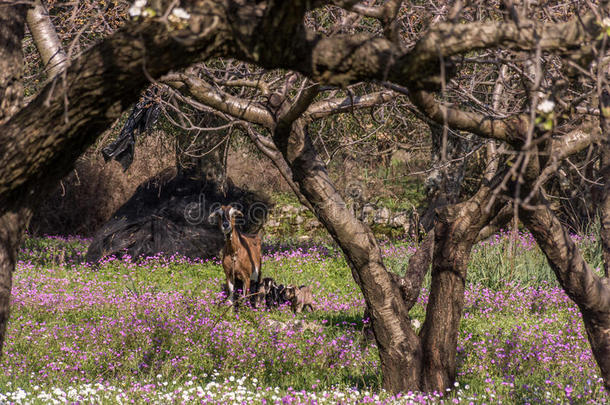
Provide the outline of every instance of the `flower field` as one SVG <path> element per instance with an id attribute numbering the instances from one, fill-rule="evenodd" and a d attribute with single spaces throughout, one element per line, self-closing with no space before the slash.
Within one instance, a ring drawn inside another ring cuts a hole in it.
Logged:
<path id="1" fill-rule="evenodd" d="M 110 259 L 94 266 L 80 262 L 88 242 L 78 239 L 28 239 L 24 244 L 14 278 L 11 319 L 0 368 L 0 403 L 278 403 L 537 403 L 600 403 L 609 401 L 594 363 L 578 311 L 558 287 L 542 255 L 528 235 L 519 235 L 512 243 L 507 233 L 477 246 L 473 254 L 458 348 L 459 376 L 454 391 L 427 396 L 409 392 L 395 397 L 382 391 L 376 346 L 362 338 L 364 301 L 337 249 L 325 244 L 301 246 L 268 242 L 262 272 L 282 283 L 311 284 L 317 306 L 315 312 L 294 316 L 288 307 L 274 311 L 243 309 L 237 314 L 219 303 L 223 271 L 215 261 L 195 262 L 179 258 L 151 257 L 134 264 L 129 260 Z M 388 267 L 400 273 L 414 248 L 406 242 L 383 245 Z M 596 241 L 587 238 L 578 242 L 592 265 L 600 259 Z M 411 317 L 423 322 L 427 295 L 424 289 Z"/>

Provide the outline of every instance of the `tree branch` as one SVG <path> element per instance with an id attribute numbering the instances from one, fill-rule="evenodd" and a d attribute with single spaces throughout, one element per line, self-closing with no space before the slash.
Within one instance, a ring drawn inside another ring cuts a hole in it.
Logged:
<path id="1" fill-rule="evenodd" d="M 299 118 L 306 111 L 320 91 L 320 86 L 317 84 L 311 84 L 310 86 L 306 80 L 293 103 L 287 104 L 285 109 L 278 114 L 278 129 L 281 127 L 289 130 L 293 122 Z"/>
<path id="2" fill-rule="evenodd" d="M 352 110 L 372 107 L 392 100 L 396 96 L 394 92 L 387 91 L 380 91 L 362 96 L 338 98 L 327 99 L 311 104 L 303 114 L 303 118 L 310 121 L 327 117 L 331 115 L 352 111 Z"/>
<path id="3" fill-rule="evenodd" d="M 49 17 L 48 11 L 41 0 L 35 0 L 33 7 L 28 9 L 26 17 L 28 26 L 37 49 L 41 56 L 42 62 L 51 78 L 55 76 L 60 72 L 64 70 L 68 62 L 68 58 L 62 47 L 61 42 Z"/>
<path id="4" fill-rule="evenodd" d="M 496 119 L 479 113 L 462 111 L 454 108 L 447 107 L 436 101 L 433 94 L 423 90 L 408 93 L 410 100 L 428 117 L 440 125 L 447 124 L 451 129 L 467 131 L 485 138 L 503 141 L 515 147 L 519 148 L 525 140 L 525 136 L 529 125 L 529 117 L 525 114 L 520 115 L 505 119 Z"/>
<path id="5" fill-rule="evenodd" d="M 272 114 L 267 109 L 257 102 L 233 96 L 215 88 L 204 80 L 192 75 L 184 74 L 173 74 L 163 78 L 163 82 L 200 102 L 201 103 L 237 118 L 269 128 L 275 127 L 275 120 Z"/>
<path id="6" fill-rule="evenodd" d="M 0 128 L 0 206 L 4 209 L 10 209 L 32 200 L 32 194 L 48 192 L 70 170 L 75 160 L 101 133 L 107 129 L 123 110 L 135 101 L 142 89 L 150 83 L 147 77 L 160 77 L 172 68 L 180 68 L 228 52 L 227 45 L 219 46 L 229 40 L 224 25 L 219 23 L 223 15 L 215 12 L 215 7 L 209 7 L 207 14 L 191 21 L 201 29 L 174 30 L 170 33 L 167 26 L 156 21 L 130 22 L 122 29 L 72 62 L 62 79 L 48 84 L 36 98 Z"/>

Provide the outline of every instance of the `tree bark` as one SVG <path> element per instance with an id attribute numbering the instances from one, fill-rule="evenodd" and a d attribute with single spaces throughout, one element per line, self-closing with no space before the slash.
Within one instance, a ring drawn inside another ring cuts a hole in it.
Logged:
<path id="1" fill-rule="evenodd" d="M 23 87 L 21 83 L 21 78 L 23 71 L 23 63 L 22 42 L 24 33 L 26 8 L 22 5 L 4 6 L 0 5 L 0 125 L 5 122 L 21 108 L 23 97 Z M 12 285 L 12 276 L 16 263 L 18 250 L 26 227 L 31 217 L 31 211 L 26 204 L 19 208 L 6 211 L 0 208 L 0 356 L 1 354 L 10 312 L 10 296 Z"/>
<path id="2" fill-rule="evenodd" d="M 447 205 L 456 204 L 459 200 L 461 189 L 465 173 L 465 161 L 462 157 L 469 148 L 468 141 L 464 139 L 447 134 L 445 141 L 444 131 L 442 126 L 435 124 L 429 124 L 432 144 L 431 153 L 431 160 L 433 169 L 425 179 L 427 208 L 421 217 L 421 224 L 426 231 L 431 230 L 434 225 L 434 219 L 436 210 Z"/>
<path id="3" fill-rule="evenodd" d="M 334 187 L 323 163 L 317 154 L 303 124 L 296 122 L 289 133 L 275 132 L 274 140 L 289 166 L 302 193 L 314 208 L 314 212 L 340 246 L 346 256 L 354 278 L 361 289 L 370 312 L 372 325 L 379 348 L 384 389 L 394 392 L 420 390 L 420 382 L 422 353 L 419 340 L 410 324 L 406 302 L 402 298 L 398 285 L 394 283 L 383 263 L 380 249 L 370 229 L 356 219 Z"/>
<path id="4" fill-rule="evenodd" d="M 0 4 L 0 125 L 4 124 L 10 118 L 22 107 L 24 89 L 21 81 L 23 72 L 23 63 L 22 42 L 24 35 L 26 8 L 22 5 L 9 6 Z"/>
<path id="5" fill-rule="evenodd" d="M 32 214 L 31 208 L 25 207 L 17 210 L 4 213 L 0 218 L 0 357 L 10 312 L 10 297 L 12 285 L 12 276 L 17 259 L 17 253 L 23 237 L 24 233 Z"/>
<path id="6" fill-rule="evenodd" d="M 423 361 L 422 390 L 443 392 L 454 385 L 456 373 L 456 360 L 458 332 L 464 301 L 464 294 L 467 272 L 467 266 L 472 248 L 480 231 L 499 208 L 495 203 L 490 211 L 485 210 L 492 195 L 490 185 L 483 185 L 472 198 L 462 203 L 444 207 L 438 210 L 434 232 L 435 236 L 431 288 L 426 313 L 426 318 L 420 334 L 424 356 Z"/>
<path id="7" fill-rule="evenodd" d="M 50 78 L 54 77 L 66 67 L 67 63 L 67 56 L 63 50 L 61 42 L 50 19 L 49 14 L 47 9 L 41 0 L 35 0 L 33 7 L 29 8 L 27 12 L 27 23 L 37 49 L 41 56 L 42 61 Z"/>
<path id="8" fill-rule="evenodd" d="M 599 102 L 600 110 L 600 125 L 602 133 L 600 144 L 601 158 L 600 173 L 604 179 L 604 184 L 602 189 L 599 207 L 600 221 L 600 231 L 604 264 L 604 274 L 607 279 L 610 273 L 610 94 L 604 89 L 601 93 Z"/>
<path id="9" fill-rule="evenodd" d="M 610 289 L 607 278 L 601 278 L 591 269 L 582 256 L 580 250 L 560 222 L 548 207 L 545 201 L 540 197 L 533 202 L 537 204 L 532 210 L 520 209 L 520 219 L 532 234 L 545 255 L 561 286 L 569 297 L 575 302 L 583 316 L 583 320 L 593 354 L 601 370 L 601 375 L 604 380 L 606 390 L 610 390 Z"/>

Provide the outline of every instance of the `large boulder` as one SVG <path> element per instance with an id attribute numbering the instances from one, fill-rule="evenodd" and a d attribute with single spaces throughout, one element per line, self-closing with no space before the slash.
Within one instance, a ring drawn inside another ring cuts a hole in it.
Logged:
<path id="1" fill-rule="evenodd" d="M 218 257 L 223 244 L 223 237 L 218 228 L 210 224 L 207 219 L 210 212 L 221 204 L 231 204 L 241 210 L 245 216 L 238 225 L 239 230 L 251 233 L 258 231 L 266 219 L 268 210 L 268 202 L 266 198 L 255 193 L 232 186 L 230 182 L 225 193 L 221 193 L 217 185 L 200 178 L 193 178 L 174 169 L 167 169 L 138 187 L 134 194 L 95 235 L 87 253 L 87 261 L 96 262 L 104 257 L 111 255 L 121 257 L 128 255 L 133 258 L 145 257 L 159 254 L 168 255 L 177 254 L 191 258 L 207 258 Z"/>

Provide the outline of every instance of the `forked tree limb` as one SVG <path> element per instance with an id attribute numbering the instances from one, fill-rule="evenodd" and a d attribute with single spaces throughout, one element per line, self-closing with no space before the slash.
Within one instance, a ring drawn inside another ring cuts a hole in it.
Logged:
<path id="1" fill-rule="evenodd" d="M 409 93 L 409 97 L 413 104 L 419 108 L 422 113 L 437 123 L 441 125 L 447 124 L 451 129 L 466 131 L 488 139 L 503 141 L 519 149 L 525 140 L 525 135 L 529 126 L 529 116 L 525 114 L 515 116 L 508 118 L 500 119 L 487 116 L 480 113 L 466 111 L 446 106 L 436 100 L 434 94 L 424 90 L 414 91 Z"/>

